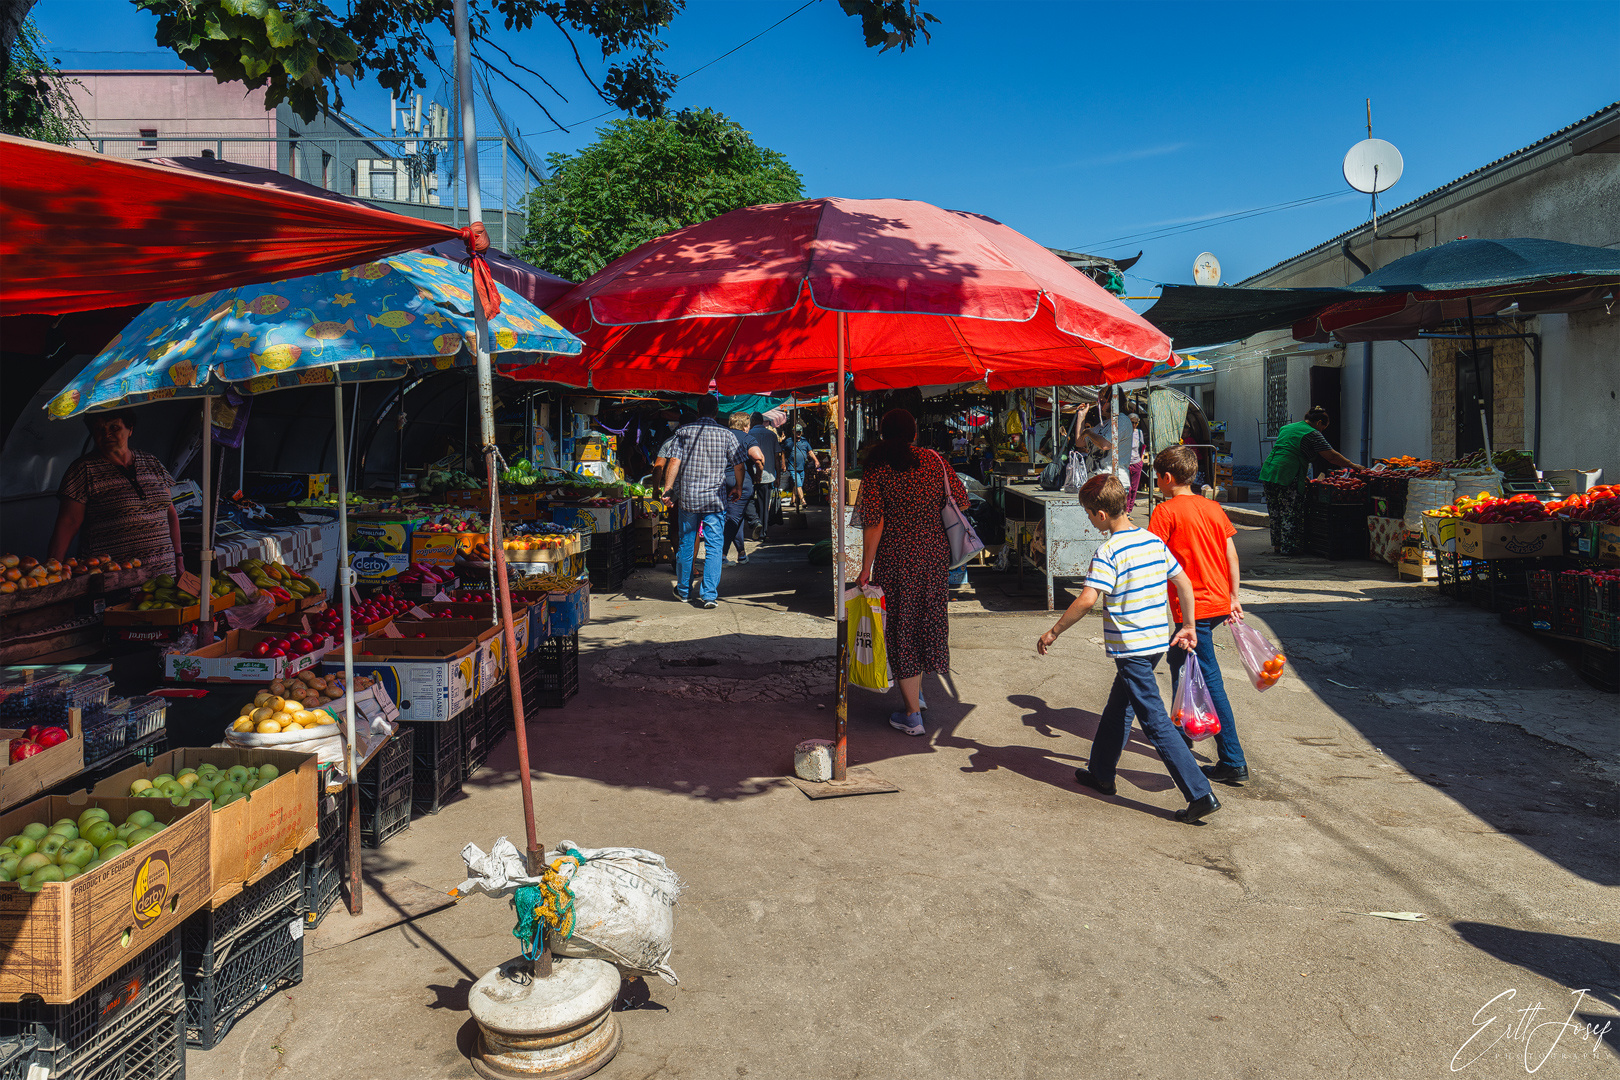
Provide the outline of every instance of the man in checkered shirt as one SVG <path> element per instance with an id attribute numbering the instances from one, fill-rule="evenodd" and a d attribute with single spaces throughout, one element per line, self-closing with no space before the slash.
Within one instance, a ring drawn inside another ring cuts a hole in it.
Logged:
<path id="1" fill-rule="evenodd" d="M 702 526 L 705 543 L 705 560 L 699 595 L 703 609 L 716 608 L 724 552 L 716 553 L 716 544 L 723 542 L 728 502 L 741 497 L 747 455 L 735 432 L 717 423 L 718 400 L 708 393 L 698 399 L 697 420 L 678 429 L 659 452 L 667 460 L 663 483 L 668 501 L 671 491 L 678 506 L 678 540 L 674 594 L 679 600 L 688 601 L 698 529 Z"/>

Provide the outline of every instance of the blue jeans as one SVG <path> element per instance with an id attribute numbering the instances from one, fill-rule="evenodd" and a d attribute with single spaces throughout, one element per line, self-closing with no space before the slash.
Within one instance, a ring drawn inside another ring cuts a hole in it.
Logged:
<path id="1" fill-rule="evenodd" d="M 1201 771 L 1177 728 L 1170 722 L 1153 671 L 1163 653 L 1147 656 L 1114 658 L 1117 673 L 1093 741 L 1088 770 L 1097 781 L 1105 786 L 1114 784 L 1117 765 L 1130 733 L 1133 713 L 1140 718 L 1143 730 L 1165 764 L 1178 789 L 1188 803 L 1211 794 L 1210 783 Z"/>
<path id="2" fill-rule="evenodd" d="M 723 511 L 703 513 L 684 510 L 678 512 L 679 537 L 676 558 L 676 593 L 684 600 L 689 596 L 698 527 L 702 524 L 705 540 L 705 560 L 699 599 L 708 602 L 717 600 L 724 553 L 723 548 L 727 514 Z"/>
<path id="3" fill-rule="evenodd" d="M 1213 630 L 1226 620 L 1226 616 L 1196 620 L 1197 644 L 1195 653 L 1217 715 L 1220 721 L 1220 731 L 1213 736 L 1218 753 L 1219 764 L 1235 768 L 1246 768 L 1246 760 L 1236 729 L 1231 707 L 1226 693 L 1212 638 Z M 1169 651 L 1169 667 L 1173 689 L 1179 686 L 1181 672 L 1187 655 L 1182 649 L 1174 648 Z"/>

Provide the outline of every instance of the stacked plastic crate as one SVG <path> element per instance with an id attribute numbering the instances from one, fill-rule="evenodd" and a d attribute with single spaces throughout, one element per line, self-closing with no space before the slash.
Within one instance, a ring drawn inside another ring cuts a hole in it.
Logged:
<path id="1" fill-rule="evenodd" d="M 302 982 L 305 921 L 303 880 L 305 859 L 295 858 L 216 909 L 199 911 L 181 926 L 182 974 L 185 986 L 185 1025 L 188 1044 L 209 1050 L 220 1043 L 239 1019 L 281 990 Z"/>
<path id="2" fill-rule="evenodd" d="M 73 1003 L 48 1006 L 37 999 L 0 1006 L 0 1080 L 33 1080 L 37 1077 L 71 1077 L 77 1080 L 168 1080 L 185 1075 L 186 1033 L 185 991 L 181 975 L 181 931 L 176 931 L 135 957 Z"/>

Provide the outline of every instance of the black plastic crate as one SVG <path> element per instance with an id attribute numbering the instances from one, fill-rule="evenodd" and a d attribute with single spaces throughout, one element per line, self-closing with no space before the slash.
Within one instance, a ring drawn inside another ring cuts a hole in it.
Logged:
<path id="1" fill-rule="evenodd" d="M 394 786 L 373 795 L 369 801 L 363 789 L 361 793 L 360 820 L 361 842 L 364 847 L 377 848 L 391 838 L 409 827 L 415 790 L 414 785 L 414 768 L 411 773 L 395 782 Z"/>
<path id="2" fill-rule="evenodd" d="M 1532 604 L 1532 593 L 1528 579 L 1534 571 L 1535 560 L 1519 559 L 1496 559 L 1492 560 L 1473 560 L 1469 570 L 1470 583 L 1468 599 L 1483 610 L 1497 613 Z"/>
<path id="3" fill-rule="evenodd" d="M 303 882 L 306 930 L 317 927 L 339 897 L 347 867 L 347 802 L 345 793 L 330 794 L 322 793 L 319 797 L 319 840 L 308 850 Z"/>
<path id="4" fill-rule="evenodd" d="M 1453 552 L 1443 552 L 1438 555 L 1438 587 L 1442 595 L 1467 602 L 1472 600 L 1473 579 L 1477 570 L 1484 566 L 1485 561 L 1460 556 Z"/>
<path id="5" fill-rule="evenodd" d="M 105 1080 L 160 1080 L 184 1074 L 184 1047 L 180 1024 L 184 1009 L 180 935 L 177 930 L 149 947 L 87 993 L 68 1005 L 47 1005 L 36 999 L 0 1005 L 0 1080 L 26 1080 L 31 1064 L 45 1068 L 47 1076 Z"/>
<path id="6" fill-rule="evenodd" d="M 1613 647 L 1620 647 L 1620 615 L 1602 611 L 1589 609 L 1582 614 L 1582 635 L 1585 641 L 1593 645 Z"/>
<path id="7" fill-rule="evenodd" d="M 291 917 L 301 917 L 303 909 L 303 857 L 295 857 L 257 883 L 246 887 L 241 894 L 212 911 L 202 910 L 187 918 L 181 926 L 183 971 L 187 980 L 216 973 L 240 950 L 244 941 L 258 936 L 271 924 L 285 924 Z"/>
<path id="8" fill-rule="evenodd" d="M 1587 643 L 1582 646 L 1579 674 L 1582 678 L 1599 689 L 1611 693 L 1620 693 L 1620 649 Z"/>
<path id="9" fill-rule="evenodd" d="M 402 722 L 401 727 L 415 729 L 413 785 L 410 806 L 412 815 L 436 814 L 460 789 L 463 771 L 461 733 L 464 719 L 469 709 L 445 722 Z"/>
<path id="10" fill-rule="evenodd" d="M 498 693 L 505 694 L 505 684 L 503 680 L 491 688 L 478 698 L 471 707 L 462 713 L 462 779 L 470 778 L 486 762 L 488 755 L 488 716 L 493 698 Z"/>
<path id="11" fill-rule="evenodd" d="M 1349 507 L 1314 505 L 1307 508 L 1304 546 L 1308 553 L 1324 558 L 1339 559 L 1367 558 L 1369 543 L 1365 512 L 1360 505 Z"/>
<path id="12" fill-rule="evenodd" d="M 413 774 L 413 766 L 415 733 L 409 725 L 402 724 L 395 733 L 361 770 L 359 787 L 362 813 L 365 812 L 368 798 L 375 801 L 382 792 L 393 790 L 403 781 L 408 782 Z"/>
<path id="13" fill-rule="evenodd" d="M 83 754 L 85 768 L 90 769 L 123 756 L 128 737 L 127 699 L 119 699 L 99 708 L 85 711 L 81 717 L 81 728 L 84 745 Z"/>
<path id="14" fill-rule="evenodd" d="M 239 945 L 230 959 L 208 973 L 195 976 L 188 972 L 185 978 L 186 1039 L 189 1045 L 209 1050 L 218 1045 L 238 1020 L 279 991 L 302 982 L 304 953 L 304 922 L 302 913 L 287 913 L 287 919 L 265 925 L 260 933 Z"/>
<path id="15" fill-rule="evenodd" d="M 579 692 L 579 641 L 577 631 L 569 635 L 531 640 L 529 655 L 525 658 L 526 670 L 520 665 L 523 682 L 522 688 L 525 708 L 560 708 Z"/>

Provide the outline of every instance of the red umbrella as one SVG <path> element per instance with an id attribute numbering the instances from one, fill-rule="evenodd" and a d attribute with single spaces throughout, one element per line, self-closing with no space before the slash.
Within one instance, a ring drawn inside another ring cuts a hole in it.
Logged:
<path id="1" fill-rule="evenodd" d="M 547 312 L 585 341 L 583 354 L 518 368 L 506 374 L 605 390 L 650 389 L 723 394 L 764 393 L 781 388 L 833 382 L 843 418 L 847 371 L 860 390 L 985 381 L 994 390 L 1034 386 L 1109 384 L 1140 377 L 1172 356 L 1168 337 L 1078 271 L 1027 237 L 987 217 L 912 201 L 825 199 L 745 208 L 665 235 L 616 260 L 569 292 Z M 844 666 L 840 667 L 833 779 L 846 779 L 847 713 Z M 844 550 L 844 485 L 833 483 L 835 551 Z M 843 560 L 835 554 L 835 608 L 843 630 Z M 837 463 L 845 461 L 842 419 L 835 442 Z"/>
<path id="2" fill-rule="evenodd" d="M 1099 286 L 1029 238 L 987 217 L 912 201 L 824 199 L 746 208 L 665 235 L 616 260 L 565 296 L 548 312 L 587 342 L 583 355 L 517 370 L 514 375 L 609 389 L 651 389 L 738 394 L 835 381 L 842 344 L 858 390 L 987 380 L 992 389 L 1059 384 L 1097 385 L 1140 376 L 1172 355 L 1167 337 Z"/>

